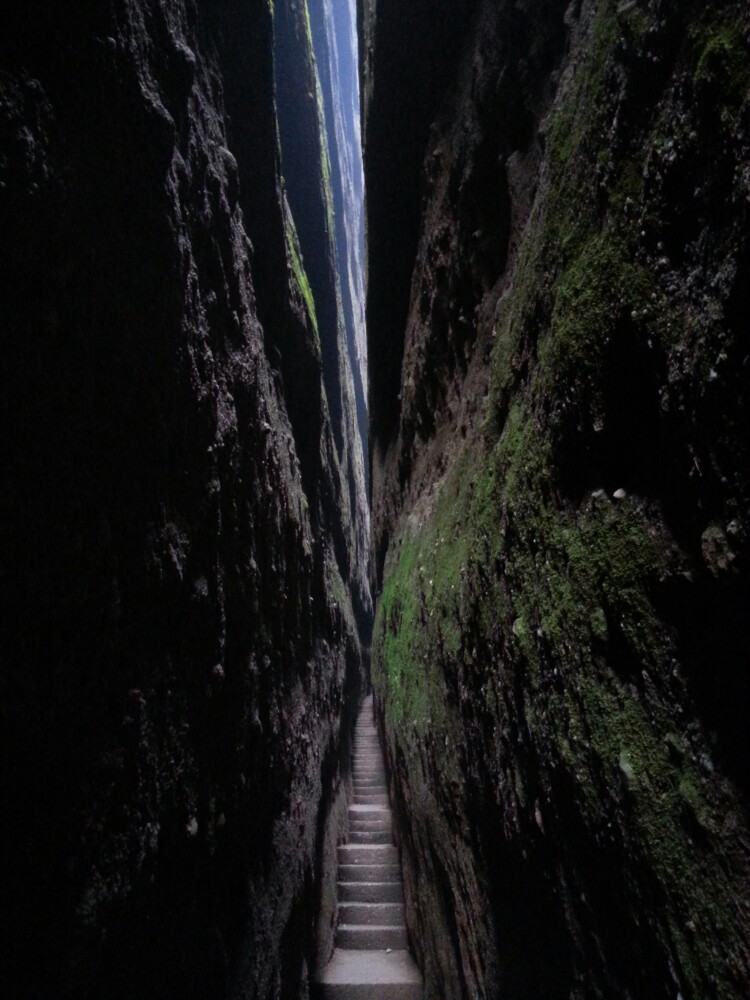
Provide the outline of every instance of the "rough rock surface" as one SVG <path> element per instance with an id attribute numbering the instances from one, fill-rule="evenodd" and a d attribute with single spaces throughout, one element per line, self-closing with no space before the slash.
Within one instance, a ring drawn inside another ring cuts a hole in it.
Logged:
<path id="1" fill-rule="evenodd" d="M 397 115 L 395 81 L 431 58 L 432 37 L 462 4 L 414 4 L 426 33 L 406 30 L 404 5 L 363 0 L 365 176 L 368 201 L 368 317 L 373 425 L 373 569 L 378 597 L 373 643 L 373 682 L 380 705 L 405 870 L 407 919 L 428 995 L 450 998 L 739 998 L 747 995 L 750 930 L 747 796 L 750 488 L 748 447 L 750 270 L 750 23 L 744 3 L 480 1 L 434 84 L 429 120 L 397 125 L 393 157 L 381 139 Z M 393 191 L 407 192 L 416 212 L 416 233 L 400 255 L 389 250 L 395 238 Z"/>
<path id="2" fill-rule="evenodd" d="M 8 997 L 196 997 L 289 998 L 306 995 L 307 968 L 327 943 L 316 942 L 315 919 L 325 874 L 335 879 L 336 822 L 342 822 L 341 739 L 352 726 L 364 669 L 355 614 L 366 621 L 369 598 L 363 575 L 366 522 L 352 495 L 356 421 L 341 424 L 341 397 L 354 397 L 350 374 L 326 370 L 295 225 L 282 187 L 274 83 L 274 5 L 233 0 L 101 0 L 64 5 L 29 0 L 0 13 L 0 301 L 2 305 L 2 646 L 3 869 L 1 991 Z M 291 5 L 275 0 L 277 19 Z"/>

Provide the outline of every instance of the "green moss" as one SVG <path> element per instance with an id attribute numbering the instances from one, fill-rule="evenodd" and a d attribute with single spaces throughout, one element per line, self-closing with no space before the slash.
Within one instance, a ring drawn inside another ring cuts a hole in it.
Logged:
<path id="1" fill-rule="evenodd" d="M 604 111 L 601 99 L 604 83 L 612 67 L 614 46 L 618 33 L 615 0 L 602 0 L 595 15 L 588 56 L 583 65 L 578 67 L 573 92 L 552 117 L 549 130 L 550 162 L 556 184 L 564 183 L 564 174 L 569 171 L 573 160 L 580 155 L 584 145 L 593 148 L 598 147 L 604 141 L 596 127 L 599 117 Z"/>
<path id="2" fill-rule="evenodd" d="M 697 824 L 705 832 L 714 835 L 718 832 L 714 823 L 709 809 L 695 782 L 695 778 L 689 771 L 682 775 L 679 785 L 679 794 L 682 801 Z"/>
<path id="3" fill-rule="evenodd" d="M 713 84 L 717 84 L 725 98 L 732 101 L 746 97 L 750 83 L 750 55 L 743 36 L 743 29 L 740 23 L 730 20 L 706 23 L 696 33 L 694 42 L 695 48 L 695 68 L 693 76 L 694 86 L 699 90 Z"/>
<path id="4" fill-rule="evenodd" d="M 645 150 L 640 150 L 626 160 L 620 165 L 614 180 L 609 197 L 612 208 L 621 213 L 630 205 L 634 205 L 640 202 L 643 189 L 643 168 L 645 160 Z"/>
<path id="5" fill-rule="evenodd" d="M 578 382 L 594 378 L 602 368 L 604 353 L 619 318 L 629 316 L 647 301 L 653 288 L 651 278 L 646 269 L 632 262 L 625 246 L 614 233 L 605 230 L 590 237 L 581 244 L 562 274 L 557 286 L 549 336 L 545 340 L 540 357 L 543 379 L 542 391 L 547 391 L 550 377 L 559 382 Z"/>
<path id="6" fill-rule="evenodd" d="M 617 11 L 617 22 L 624 35 L 632 42 L 638 42 L 644 37 L 649 26 L 649 18 L 647 13 L 639 7 L 635 0 L 628 3 L 619 3 Z"/>
<path id="7" fill-rule="evenodd" d="M 328 558 L 325 563 L 325 573 L 328 592 L 334 602 L 338 607 L 347 624 L 348 630 L 351 634 L 356 634 L 357 628 L 353 611 L 350 592 L 341 575 L 335 560 Z"/>
<path id="8" fill-rule="evenodd" d="M 597 607 L 591 613 L 590 618 L 591 632 L 594 637 L 601 642 L 606 642 L 608 638 L 608 631 L 606 615 L 602 607 Z"/>
<path id="9" fill-rule="evenodd" d="M 461 529 L 471 491 L 466 482 L 460 484 L 459 494 L 445 485 L 420 519 L 401 540 L 396 557 L 388 567 L 376 618 L 374 643 L 384 684 L 381 692 L 386 701 L 389 717 L 396 722 L 406 722 L 420 731 L 429 723 L 432 733 L 446 726 L 445 688 L 440 666 L 460 655 L 461 637 L 459 618 L 469 541 Z"/>
<path id="10" fill-rule="evenodd" d="M 306 40 L 314 80 L 315 98 L 317 110 L 320 156 L 320 178 L 322 198 L 325 206 L 329 238 L 333 238 L 333 201 L 330 176 L 330 165 L 327 136 L 325 113 L 321 88 L 317 73 L 315 69 L 315 57 L 309 11 L 307 0 L 302 0 L 303 15 Z"/>
<path id="11" fill-rule="evenodd" d="M 314 299 L 312 292 L 298 249 L 298 242 L 293 220 L 287 212 L 285 223 L 285 227 L 288 258 L 291 265 L 294 280 L 304 302 L 316 341 L 319 347 L 319 332 Z"/>
<path id="12" fill-rule="evenodd" d="M 454 726 L 444 677 L 460 662 L 478 691 L 473 707 L 495 721 L 498 729 L 481 746 L 501 759 L 506 773 L 514 774 L 519 803 L 526 796 L 517 746 L 503 746 L 504 713 L 520 712 L 542 757 L 565 769 L 575 789 L 575 806 L 590 830 L 622 822 L 639 856 L 633 864 L 650 871 L 667 898 L 665 913 L 657 916 L 660 931 L 671 941 L 689 995 L 707 995 L 707 981 L 723 975 L 712 942 L 735 937 L 730 913 L 731 878 L 716 850 L 696 848 L 689 831 L 715 831 L 719 820 L 707 783 L 674 728 L 681 724 L 670 714 L 672 637 L 659 616 L 651 595 L 671 570 L 672 544 L 659 513 L 634 496 L 615 502 L 602 495 L 573 500 L 561 494 L 555 467 L 559 414 L 585 397 L 595 412 L 612 362 L 614 338 L 664 337 L 668 319 L 657 277 L 638 260 L 639 235 L 627 209 L 644 198 L 643 168 L 650 150 L 664 139 L 656 122 L 607 173 L 606 190 L 600 190 L 592 164 L 609 162 L 608 131 L 603 125 L 618 30 L 615 2 L 602 0 L 569 90 L 549 119 L 547 189 L 532 213 L 514 265 L 513 282 L 495 310 L 489 414 L 482 438 L 465 445 L 451 439 L 449 471 L 432 494 L 411 511 L 388 558 L 373 640 L 375 681 L 386 703 L 386 717 L 405 741 L 415 728 L 432 736 Z M 736 74 L 737 31 L 729 37 L 715 32 L 696 46 L 695 75 Z M 627 32 L 637 38 L 647 29 L 645 14 L 626 8 Z M 688 914 L 701 914 L 703 940 L 684 931 Z"/>
<path id="13" fill-rule="evenodd" d="M 301 0 L 303 21 L 307 45 L 311 59 L 314 63 L 314 50 L 308 4 L 307 0 Z"/>
<path id="14" fill-rule="evenodd" d="M 334 234 L 333 223 L 333 198 L 331 184 L 330 157 L 328 146 L 325 112 L 321 87 L 316 72 L 315 77 L 315 96 L 316 100 L 320 151 L 321 187 L 322 196 L 325 208 L 329 241 L 333 239 Z"/>
<path id="15" fill-rule="evenodd" d="M 417 575 L 418 549 L 414 541 L 408 540 L 401 545 L 396 562 L 389 569 L 379 603 L 374 627 L 379 640 L 376 646 L 382 677 L 379 693 L 387 705 L 389 716 L 398 724 L 410 717 L 424 718 L 426 705 L 423 687 L 420 683 L 420 652 L 416 629 L 420 582 Z"/>

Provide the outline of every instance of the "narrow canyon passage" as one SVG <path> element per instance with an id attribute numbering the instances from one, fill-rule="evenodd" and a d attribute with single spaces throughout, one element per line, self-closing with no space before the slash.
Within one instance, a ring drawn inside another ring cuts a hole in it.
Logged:
<path id="1" fill-rule="evenodd" d="M 743 1000 L 750 996 L 750 438 L 750 8 L 740 0 L 262 0 L 29 0 L 0 7 L 0 583 L 0 795 L 6 844 L 0 870 L 0 997 L 19 1000 Z"/>

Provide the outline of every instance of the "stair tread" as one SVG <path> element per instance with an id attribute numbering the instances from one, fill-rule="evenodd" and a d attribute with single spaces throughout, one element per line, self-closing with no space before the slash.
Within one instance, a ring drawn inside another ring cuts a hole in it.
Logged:
<path id="1" fill-rule="evenodd" d="M 388 883 L 375 883 L 367 881 L 353 881 L 349 880 L 343 881 L 339 881 L 338 885 L 353 886 L 381 885 L 386 884 L 401 885 L 401 879 L 394 879 Z"/>
<path id="2" fill-rule="evenodd" d="M 406 931 L 406 924 L 367 924 L 341 923 L 338 925 L 340 930 L 348 931 L 371 932 L 381 931 L 386 932 Z"/>
<path id="3" fill-rule="evenodd" d="M 373 950 L 390 948 L 395 949 L 408 947 L 408 937 L 406 927 L 395 925 L 376 925 L 340 924 L 336 936 L 336 947 L 347 949 L 362 949 Z"/>
<path id="4" fill-rule="evenodd" d="M 350 881 L 354 880 L 365 881 L 375 884 L 381 884 L 385 882 L 390 882 L 401 877 L 400 868 L 397 863 L 381 865 L 339 865 L 339 871 L 340 881 Z"/>
<path id="5" fill-rule="evenodd" d="M 321 972 L 317 980 L 322 983 L 341 984 L 359 984 L 363 983 L 388 985 L 406 983 L 422 984 L 418 968 L 407 950 L 381 951 L 335 950 L 329 963 Z"/>

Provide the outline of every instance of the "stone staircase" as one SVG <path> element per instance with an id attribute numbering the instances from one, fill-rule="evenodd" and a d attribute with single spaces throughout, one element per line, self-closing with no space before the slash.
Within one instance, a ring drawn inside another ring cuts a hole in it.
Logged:
<path id="1" fill-rule="evenodd" d="M 388 802 L 383 757 L 377 732 L 372 720 L 372 696 L 364 701 L 356 726 L 353 765 L 353 797 L 349 812 L 349 842 L 338 847 L 338 924 L 333 957 L 318 976 L 314 996 L 324 1000 L 423 1000 L 421 974 L 409 953 L 404 909 L 402 880 L 398 855 L 392 836 L 392 817 Z"/>

